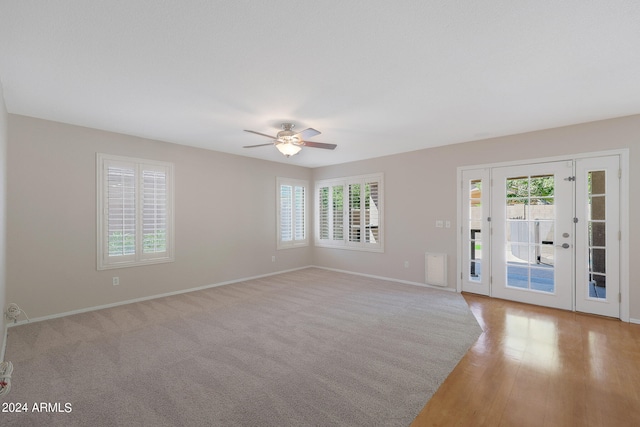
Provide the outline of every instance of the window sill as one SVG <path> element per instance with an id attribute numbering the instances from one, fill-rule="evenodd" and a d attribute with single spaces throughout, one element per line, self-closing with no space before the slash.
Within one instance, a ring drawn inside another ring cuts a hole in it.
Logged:
<path id="1" fill-rule="evenodd" d="M 106 270 L 133 267 L 149 265 L 166 263 L 170 263 L 175 261 L 174 257 L 167 257 L 165 258 L 161 258 L 145 260 L 124 262 L 116 263 L 102 264 L 98 265 L 97 270 Z"/>

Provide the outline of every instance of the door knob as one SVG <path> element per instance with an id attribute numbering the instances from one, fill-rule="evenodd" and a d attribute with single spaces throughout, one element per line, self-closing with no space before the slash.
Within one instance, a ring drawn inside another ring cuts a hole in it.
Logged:
<path id="1" fill-rule="evenodd" d="M 568 243 L 564 243 L 561 245 L 556 245 L 556 247 L 557 247 L 566 248 L 564 249 L 570 248 L 570 244 Z"/>

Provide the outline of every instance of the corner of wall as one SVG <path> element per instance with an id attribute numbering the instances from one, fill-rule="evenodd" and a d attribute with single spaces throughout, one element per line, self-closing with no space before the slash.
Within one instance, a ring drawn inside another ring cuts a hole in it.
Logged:
<path id="1" fill-rule="evenodd" d="M 4 355 L 6 343 L 6 319 L 3 313 L 6 305 L 6 176 L 8 133 L 8 114 L 5 103 L 2 83 L 0 80 L 0 312 L 0 351 L 0 361 L 4 360 Z"/>

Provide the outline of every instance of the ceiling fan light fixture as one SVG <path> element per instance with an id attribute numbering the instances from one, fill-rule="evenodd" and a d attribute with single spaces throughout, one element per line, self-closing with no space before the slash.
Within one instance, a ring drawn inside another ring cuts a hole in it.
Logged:
<path id="1" fill-rule="evenodd" d="M 297 154 L 301 151 L 302 147 L 300 145 L 296 145 L 290 142 L 276 141 L 276 147 L 285 157 L 289 157 Z"/>
<path id="2" fill-rule="evenodd" d="M 303 146 L 308 147 L 334 150 L 337 144 L 329 144 L 317 142 L 305 141 L 308 138 L 322 133 L 311 127 L 300 132 L 293 131 L 295 125 L 291 123 L 282 123 L 283 130 L 277 133 L 276 138 L 266 134 L 251 130 L 244 131 L 266 137 L 272 140 L 272 144 L 287 158 L 300 152 Z M 243 148 L 253 148 L 271 145 L 271 143 L 245 146 Z"/>

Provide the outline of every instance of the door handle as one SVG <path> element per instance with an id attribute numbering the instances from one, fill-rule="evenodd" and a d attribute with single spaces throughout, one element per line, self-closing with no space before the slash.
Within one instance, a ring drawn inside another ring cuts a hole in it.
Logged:
<path id="1" fill-rule="evenodd" d="M 564 243 L 561 245 L 556 245 L 556 247 L 568 249 L 566 248 L 570 248 L 570 244 L 568 243 Z"/>

